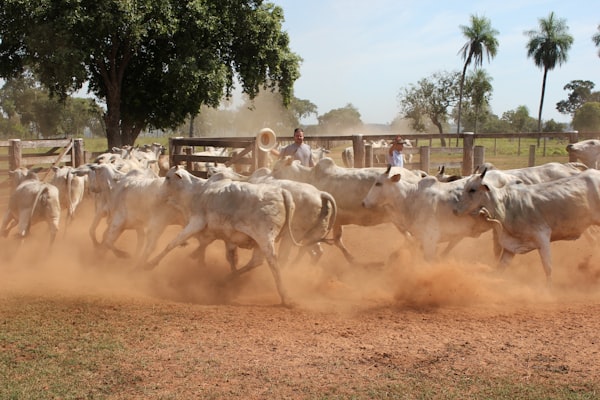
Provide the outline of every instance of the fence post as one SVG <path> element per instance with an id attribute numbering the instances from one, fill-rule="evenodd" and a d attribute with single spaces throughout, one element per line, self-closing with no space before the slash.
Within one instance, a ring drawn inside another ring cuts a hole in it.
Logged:
<path id="1" fill-rule="evenodd" d="M 193 169 L 193 163 L 191 159 L 187 157 L 186 162 L 186 167 L 187 171 L 192 171 Z M 191 156 L 192 154 L 192 148 L 191 146 L 187 146 L 184 148 L 184 152 L 187 156 Z"/>
<path id="2" fill-rule="evenodd" d="M 370 144 L 365 144 L 365 167 L 373 167 L 373 146 Z"/>
<path id="3" fill-rule="evenodd" d="M 569 142 L 570 144 L 578 142 L 578 131 L 573 131 L 569 132 Z M 574 154 L 570 153 L 569 154 L 569 162 L 575 162 L 577 161 L 577 157 Z"/>
<path id="4" fill-rule="evenodd" d="M 365 151 L 363 138 L 363 134 L 355 134 L 357 135 L 352 135 L 352 139 L 354 156 L 354 168 L 363 168 L 365 163 Z"/>
<path id="5" fill-rule="evenodd" d="M 473 162 L 474 140 L 474 136 L 473 132 L 463 132 L 463 153 L 462 170 L 461 174 L 464 176 L 468 176 L 472 174 L 473 170 Z"/>
<path id="6" fill-rule="evenodd" d="M 170 138 L 169 139 L 169 167 L 171 167 L 175 165 L 173 158 L 174 154 L 181 154 L 181 146 L 174 145 L 174 141 L 177 139 L 182 139 L 182 137 L 172 137 Z"/>
<path id="7" fill-rule="evenodd" d="M 78 167 L 84 164 L 84 142 L 82 138 L 77 138 L 73 140 L 72 159 L 71 160 L 72 166 L 77 167 Z"/>
<path id="8" fill-rule="evenodd" d="M 419 146 L 420 165 L 420 169 L 425 172 L 429 174 L 430 168 L 430 147 L 428 146 L 421 146 L 420 148 Z"/>
<path id="9" fill-rule="evenodd" d="M 476 145 L 478 146 L 474 146 L 474 154 L 473 161 L 474 159 L 473 166 L 473 170 L 469 172 L 469 175 L 473 173 L 474 172 L 474 168 L 481 166 L 485 161 L 485 147 L 480 145 Z"/>
<path id="10" fill-rule="evenodd" d="M 531 167 L 532 167 L 535 165 L 536 145 L 530 145 L 529 148 L 529 162 L 528 166 Z"/>
<path id="11" fill-rule="evenodd" d="M 22 144 L 20 139 L 9 139 L 9 151 L 8 149 L 9 157 L 9 170 L 12 171 L 20 167 L 21 167 L 22 155 Z"/>

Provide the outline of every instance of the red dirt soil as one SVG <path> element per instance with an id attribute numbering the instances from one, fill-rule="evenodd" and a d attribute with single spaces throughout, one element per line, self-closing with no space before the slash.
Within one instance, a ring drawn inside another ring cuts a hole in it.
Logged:
<path id="1" fill-rule="evenodd" d="M 153 395 L 166 398 L 175 386 L 179 396 L 199 398 L 204 391 L 230 398 L 302 398 L 304 393 L 345 396 L 371 386 L 393 384 L 397 377 L 418 373 L 430 377 L 509 377 L 517 381 L 576 385 L 583 382 L 595 382 L 600 378 L 600 250 L 586 239 L 553 243 L 554 285 L 548 290 L 537 252 L 516 256 L 509 268 L 501 274 L 493 269 L 491 234 L 465 240 L 445 259 L 430 265 L 424 263 L 412 244 L 407 243 L 390 224 L 370 228 L 347 227 L 344 242 L 360 261 L 385 263 L 380 267 L 349 266 L 337 249 L 328 246 L 318 265 L 311 265 L 307 259 L 283 269 L 282 278 L 296 306 L 291 309 L 277 306 L 279 299 L 267 264 L 234 281 L 228 279 L 229 270 L 221 243 L 212 244 L 207 255 L 207 265 L 202 267 L 188 256 L 195 244 L 176 249 L 152 272 L 133 271 L 133 261 L 94 251 L 87 232 L 92 206 L 87 203 L 65 234 L 61 231 L 49 257 L 45 252 L 47 227 L 36 224 L 28 241 L 16 251 L 13 238 L 1 239 L 0 302 L 40 298 L 110 304 L 109 313 L 142 325 L 150 331 L 148 341 L 128 344 L 150 364 L 139 373 L 140 386 L 159 385 Z M 122 248 L 135 249 L 135 235 L 129 231 L 118 241 Z M 134 390 L 130 393 L 113 394 L 112 398 L 147 398 Z M 160 248 L 180 229 L 172 226 L 162 236 Z M 204 360 L 204 367 L 190 367 L 190 359 Z M 388 255 L 400 247 L 398 259 L 387 260 Z M 242 262 L 249 258 L 249 251 L 240 252 Z"/>

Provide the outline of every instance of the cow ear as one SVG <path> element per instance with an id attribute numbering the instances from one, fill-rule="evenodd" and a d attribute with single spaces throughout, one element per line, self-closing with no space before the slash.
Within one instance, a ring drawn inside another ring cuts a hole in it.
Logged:
<path id="1" fill-rule="evenodd" d="M 396 183 L 400 181 L 401 177 L 401 175 L 400 174 L 396 174 L 394 175 L 390 178 L 392 182 Z"/>
<path id="2" fill-rule="evenodd" d="M 483 184 L 480 186 L 480 190 L 487 192 L 491 191 L 490 190 L 489 186 L 487 184 Z"/>

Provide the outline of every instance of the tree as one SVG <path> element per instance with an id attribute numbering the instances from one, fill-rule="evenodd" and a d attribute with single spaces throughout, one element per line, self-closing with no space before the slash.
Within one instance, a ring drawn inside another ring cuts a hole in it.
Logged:
<path id="1" fill-rule="evenodd" d="M 329 133 L 342 134 L 361 128 L 363 123 L 362 123 L 360 114 L 356 107 L 349 103 L 345 107 L 331 110 L 317 118 L 320 132 Z"/>
<path id="2" fill-rule="evenodd" d="M 489 101 L 491 96 L 492 88 L 491 82 L 492 78 L 482 69 L 477 69 L 466 79 L 465 86 L 466 92 L 470 98 L 470 102 L 474 110 L 474 133 L 478 133 L 478 123 L 481 111 L 485 109 L 489 109 Z"/>
<path id="3" fill-rule="evenodd" d="M 425 131 L 426 127 L 424 117 L 428 118 L 437 129 L 440 136 L 441 144 L 444 148 L 446 144 L 443 132 L 445 123 L 447 126 L 448 113 L 448 109 L 456 103 L 458 97 L 460 76 L 460 72 L 438 72 L 427 78 L 421 79 L 416 85 L 412 84 L 407 88 L 402 89 L 398 97 L 402 116 L 411 120 L 413 129 L 419 132 Z"/>
<path id="4" fill-rule="evenodd" d="M 503 113 L 501 119 L 507 122 L 509 127 L 509 132 L 523 133 L 524 132 L 532 132 L 535 128 L 535 119 L 530 116 L 527 106 L 521 105 L 514 110 L 510 110 Z"/>
<path id="5" fill-rule="evenodd" d="M 541 96 L 538 115 L 537 129 L 540 134 L 538 137 L 538 146 L 541 137 L 541 119 L 548 71 L 553 70 L 558 63 L 559 66 L 567 61 L 568 56 L 568 52 L 574 40 L 572 36 L 568 33 L 568 27 L 565 19 L 558 19 L 552 11 L 547 19 L 541 18 L 538 20 L 539 24 L 539 30 L 531 30 L 524 32 L 529 38 L 527 45 L 527 56 L 533 58 L 535 65 L 543 69 L 543 76 Z"/>
<path id="6" fill-rule="evenodd" d="M 583 131 L 594 132 L 600 131 L 600 102 L 589 102 L 584 104 L 580 109 L 576 111 L 572 122 L 573 128 L 579 131 Z"/>
<path id="7" fill-rule="evenodd" d="M 496 38 L 499 32 L 491 27 L 491 23 L 488 18 L 471 15 L 470 19 L 471 25 L 469 26 L 461 25 L 460 28 L 467 41 L 458 53 L 461 54 L 464 61 L 460 82 L 460 90 L 458 103 L 457 134 L 460 133 L 460 128 L 463 92 L 467 68 L 473 62 L 475 68 L 482 66 L 484 53 L 487 54 L 488 62 L 496 55 L 498 47 L 498 41 Z"/>
<path id="8" fill-rule="evenodd" d="M 557 122 L 552 119 L 544 122 L 543 131 L 546 132 L 564 132 L 565 128 L 566 128 L 566 124 Z"/>
<path id="9" fill-rule="evenodd" d="M 23 127 L 22 131 L 28 132 L 33 138 L 65 137 L 83 135 L 85 131 L 94 134 L 100 130 L 104 131 L 101 123 L 102 117 L 102 109 L 91 99 L 75 98 L 69 97 L 62 101 L 51 97 L 46 89 L 41 87 L 29 72 L 18 77 L 8 80 L 0 90 L 0 108 L 5 116 Z"/>
<path id="10" fill-rule="evenodd" d="M 244 93 L 253 99 L 261 89 L 280 92 L 285 105 L 289 104 L 293 94 L 293 84 L 299 76 L 300 57 L 290 51 L 288 34 L 282 30 L 283 10 L 279 7 L 261 0 L 209 0 L 198 2 L 171 0 L 164 1 L 144 0 L 131 1 L 115 0 L 95 1 L 89 0 L 35 1 L 5 0 L 0 15 L 0 77 L 13 76 L 29 66 L 44 85 L 61 98 L 78 89 L 87 81 L 89 90 L 106 103 L 105 122 L 109 147 L 132 144 L 144 127 L 166 128 L 177 126 L 189 115 L 196 115 L 202 105 L 218 106 L 224 96 L 230 98 L 236 77 Z"/>
<path id="11" fill-rule="evenodd" d="M 595 46 L 599 48 L 598 53 L 599 58 L 600 56 L 600 26 L 599 24 L 597 28 L 598 30 L 599 31 L 592 36 L 592 41 L 594 42 Z"/>
<path id="12" fill-rule="evenodd" d="M 587 101 L 592 97 L 592 90 L 595 86 L 593 82 L 580 80 L 573 80 L 563 87 L 564 90 L 570 90 L 567 100 L 561 100 L 556 104 L 556 108 L 560 113 L 573 115 L 577 109 L 578 109 Z"/>

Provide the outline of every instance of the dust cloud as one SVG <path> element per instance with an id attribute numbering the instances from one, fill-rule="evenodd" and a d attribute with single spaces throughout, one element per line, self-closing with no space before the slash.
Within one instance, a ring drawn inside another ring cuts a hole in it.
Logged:
<path id="1" fill-rule="evenodd" d="M 553 243 L 554 270 L 552 287 L 548 289 L 537 252 L 516 256 L 511 265 L 502 273 L 496 271 L 490 234 L 485 234 L 476 239 L 465 239 L 445 259 L 429 264 L 424 262 L 419 252 L 389 224 L 368 228 L 351 226 L 344 229 L 344 242 L 357 259 L 357 265 L 350 265 L 334 246 L 324 246 L 325 254 L 315 266 L 307 258 L 282 268 L 282 279 L 296 307 L 317 312 L 354 312 L 376 307 L 423 309 L 450 307 L 546 307 L 555 303 L 597 301 L 600 297 L 600 253 L 591 242 L 584 238 L 574 241 Z M 222 242 L 215 242 L 208 248 L 205 266 L 189 256 L 195 244 L 173 250 L 153 271 L 136 270 L 134 259 L 119 259 L 112 254 L 93 248 L 88 232 L 93 206 L 88 202 L 80 209 L 74 222 L 66 229 L 62 226 L 53 248 L 48 252 L 47 228 L 44 224 L 33 225 L 30 237 L 17 249 L 15 237 L 0 238 L 0 296 L 49 296 L 68 297 L 89 296 L 126 301 L 175 302 L 205 305 L 237 304 L 242 305 L 272 305 L 280 302 L 270 270 L 265 264 L 239 278 L 231 280 Z M 128 230 L 117 242 L 120 247 L 134 253 L 136 244 L 136 234 Z M 173 226 L 165 231 L 157 249 L 161 249 L 181 228 Z M 250 251 L 240 249 L 240 265 L 251 257 Z M 105 228 L 101 224 L 98 236 Z"/>

